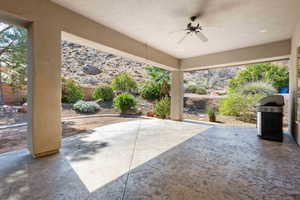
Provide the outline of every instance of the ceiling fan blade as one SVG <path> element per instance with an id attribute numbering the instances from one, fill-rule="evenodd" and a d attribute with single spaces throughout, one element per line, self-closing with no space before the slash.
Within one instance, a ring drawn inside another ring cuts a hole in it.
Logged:
<path id="1" fill-rule="evenodd" d="M 199 11 L 194 15 L 198 18 L 196 19 L 198 19 L 203 16 L 204 16 L 209 5 L 210 2 L 211 4 L 211 0 L 202 0 L 202 3 L 201 3 Z"/>
<path id="2" fill-rule="evenodd" d="M 189 34 L 190 33 L 186 33 L 182 38 L 183 39 L 180 39 L 177 43 L 177 44 L 181 44 L 186 38 Z"/>
<path id="3" fill-rule="evenodd" d="M 185 29 L 179 29 L 181 30 L 170 31 L 169 34 L 171 35 L 176 33 L 185 31 Z"/>
<path id="4" fill-rule="evenodd" d="M 209 41 L 208 40 L 208 38 L 201 32 L 199 31 L 194 34 L 202 41 L 205 42 Z"/>

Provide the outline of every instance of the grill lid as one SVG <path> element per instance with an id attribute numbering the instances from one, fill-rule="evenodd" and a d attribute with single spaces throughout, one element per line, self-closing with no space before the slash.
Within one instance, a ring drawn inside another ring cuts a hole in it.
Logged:
<path id="1" fill-rule="evenodd" d="M 284 97 L 281 95 L 272 95 L 261 99 L 256 105 L 257 106 L 283 106 L 284 104 Z"/>

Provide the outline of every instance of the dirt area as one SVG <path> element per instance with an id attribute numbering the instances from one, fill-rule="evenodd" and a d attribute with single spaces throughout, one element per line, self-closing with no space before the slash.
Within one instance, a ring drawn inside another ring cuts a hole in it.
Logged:
<path id="1" fill-rule="evenodd" d="M 257 125 L 254 123 L 249 123 L 241 121 L 232 116 L 228 116 L 218 115 L 216 117 L 216 122 L 222 124 L 230 125 L 243 126 L 247 126 L 254 127 Z M 204 114 L 196 114 L 184 113 L 184 119 L 187 119 L 196 120 L 209 122 L 208 115 L 203 113 Z"/>
<path id="2" fill-rule="evenodd" d="M 106 125 L 111 124 L 128 121 L 144 119 L 138 116 L 123 116 L 121 117 L 98 117 L 80 118 L 67 120 L 62 122 L 63 132 L 63 137 L 67 137 L 85 132 L 89 131 L 92 133 L 92 129 Z M 21 127 L 4 129 L 0 129 L 0 154 L 6 152 L 13 151 L 21 149 L 26 148 L 27 143 L 26 138 L 27 126 L 23 126 Z"/>
<path id="3" fill-rule="evenodd" d="M 62 104 L 62 117 L 63 137 L 67 137 L 85 132 L 90 131 L 95 128 L 110 124 L 134 120 L 140 119 L 144 119 L 137 115 L 132 115 L 116 117 L 92 117 L 96 115 L 109 114 L 119 114 L 120 112 L 116 109 L 113 108 L 113 102 L 104 102 L 100 104 L 101 109 L 97 113 L 89 114 L 85 114 L 79 113 L 73 110 L 71 104 Z M 27 144 L 26 138 L 27 126 L 19 126 L 21 127 L 12 128 L 0 129 L 0 153 L 3 153 L 20 149 L 25 148 Z M 27 122 L 27 114 L 18 112 L 21 107 L 19 106 L 9 106 L 4 109 L 0 109 L 0 126 L 18 124 Z M 135 112 L 140 112 L 145 115 L 147 112 L 152 111 L 153 104 L 142 99 L 138 97 L 138 110 Z"/>
<path id="4" fill-rule="evenodd" d="M 100 109 L 97 113 L 89 114 L 85 114 L 79 113 L 73 110 L 71 104 L 62 104 L 62 119 L 65 119 L 71 117 L 83 116 L 106 114 L 117 114 L 121 113 L 117 109 L 113 108 L 113 102 L 111 101 L 109 102 L 105 102 L 99 103 L 100 105 Z M 18 112 L 18 110 L 22 107 L 18 106 L 9 106 L 6 110 L 2 109 L 2 111 L 0 106 L 0 126 L 16 124 L 23 123 L 27 122 L 27 114 Z M 153 110 L 153 103 L 147 101 L 139 97 L 137 97 L 138 104 L 137 107 L 138 108 L 137 112 L 142 112 L 140 113 L 145 114 L 148 112 Z"/>

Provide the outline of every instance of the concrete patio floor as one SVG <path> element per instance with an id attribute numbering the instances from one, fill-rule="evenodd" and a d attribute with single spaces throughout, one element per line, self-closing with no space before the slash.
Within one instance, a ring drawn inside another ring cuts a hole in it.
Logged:
<path id="1" fill-rule="evenodd" d="M 289 135 L 285 135 L 284 143 L 279 143 L 261 140 L 256 137 L 256 128 L 205 124 L 193 122 L 178 122 L 166 120 L 148 119 L 119 123 L 97 128 L 86 134 L 79 135 L 64 139 L 63 146 L 60 154 L 37 160 L 32 159 L 27 151 L 23 150 L 0 155 L 0 200 L 18 200 L 23 199 L 38 200 L 56 200 L 65 199 L 69 200 L 94 199 L 113 200 L 117 199 L 136 200 L 150 199 L 179 200 L 233 200 L 272 199 L 285 200 L 300 199 L 300 162 L 299 157 L 300 149 L 292 140 Z"/>

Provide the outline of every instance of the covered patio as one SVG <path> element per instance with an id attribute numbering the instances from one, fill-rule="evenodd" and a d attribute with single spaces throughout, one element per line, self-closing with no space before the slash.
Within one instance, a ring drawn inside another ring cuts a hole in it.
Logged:
<path id="1" fill-rule="evenodd" d="M 29 36 L 28 71 L 29 90 L 28 101 L 29 112 L 28 133 L 28 149 L 0 155 L 0 199 L 56 199 L 173 199 L 208 199 L 300 199 L 299 137 L 299 120 L 297 116 L 298 71 L 297 67 L 300 43 L 300 2 L 296 0 L 279 1 L 269 0 L 264 1 L 256 0 L 251 1 L 229 0 L 216 1 L 194 0 L 188 2 L 184 0 L 150 1 L 143 0 L 113 1 L 28 0 L 24 1 L 12 0 L 0 0 L 0 20 L 28 29 Z M 62 39 L 151 64 L 171 71 L 171 120 L 145 119 L 104 126 L 87 133 L 62 140 L 61 113 L 61 43 Z M 284 143 L 277 143 L 260 140 L 256 135 L 256 128 L 219 125 L 183 120 L 183 73 L 187 71 L 276 61 L 289 59 L 289 131 L 284 134 Z M 194 15 L 199 22 L 197 31 L 207 35 L 208 41 L 189 36 L 188 30 L 184 36 L 185 43 L 177 42 L 183 36 L 171 36 L 170 32 L 185 29 Z"/>
<path id="2" fill-rule="evenodd" d="M 256 135 L 256 128 L 251 128 L 206 124 L 193 121 L 178 122 L 174 121 L 153 119 L 147 119 L 108 125 L 94 130 L 94 133 L 89 133 L 72 137 L 64 140 L 64 144 L 59 154 L 37 160 L 33 159 L 25 150 L 0 155 L 0 193 L 2 199 L 29 199 L 33 200 L 42 199 L 110 199 L 157 199 L 188 200 L 201 199 L 205 200 L 218 199 L 278 199 L 283 200 L 298 199 L 300 195 L 299 185 L 300 179 L 299 156 L 300 150 L 294 142 L 290 135 L 284 134 L 284 144 L 261 140 Z"/>

